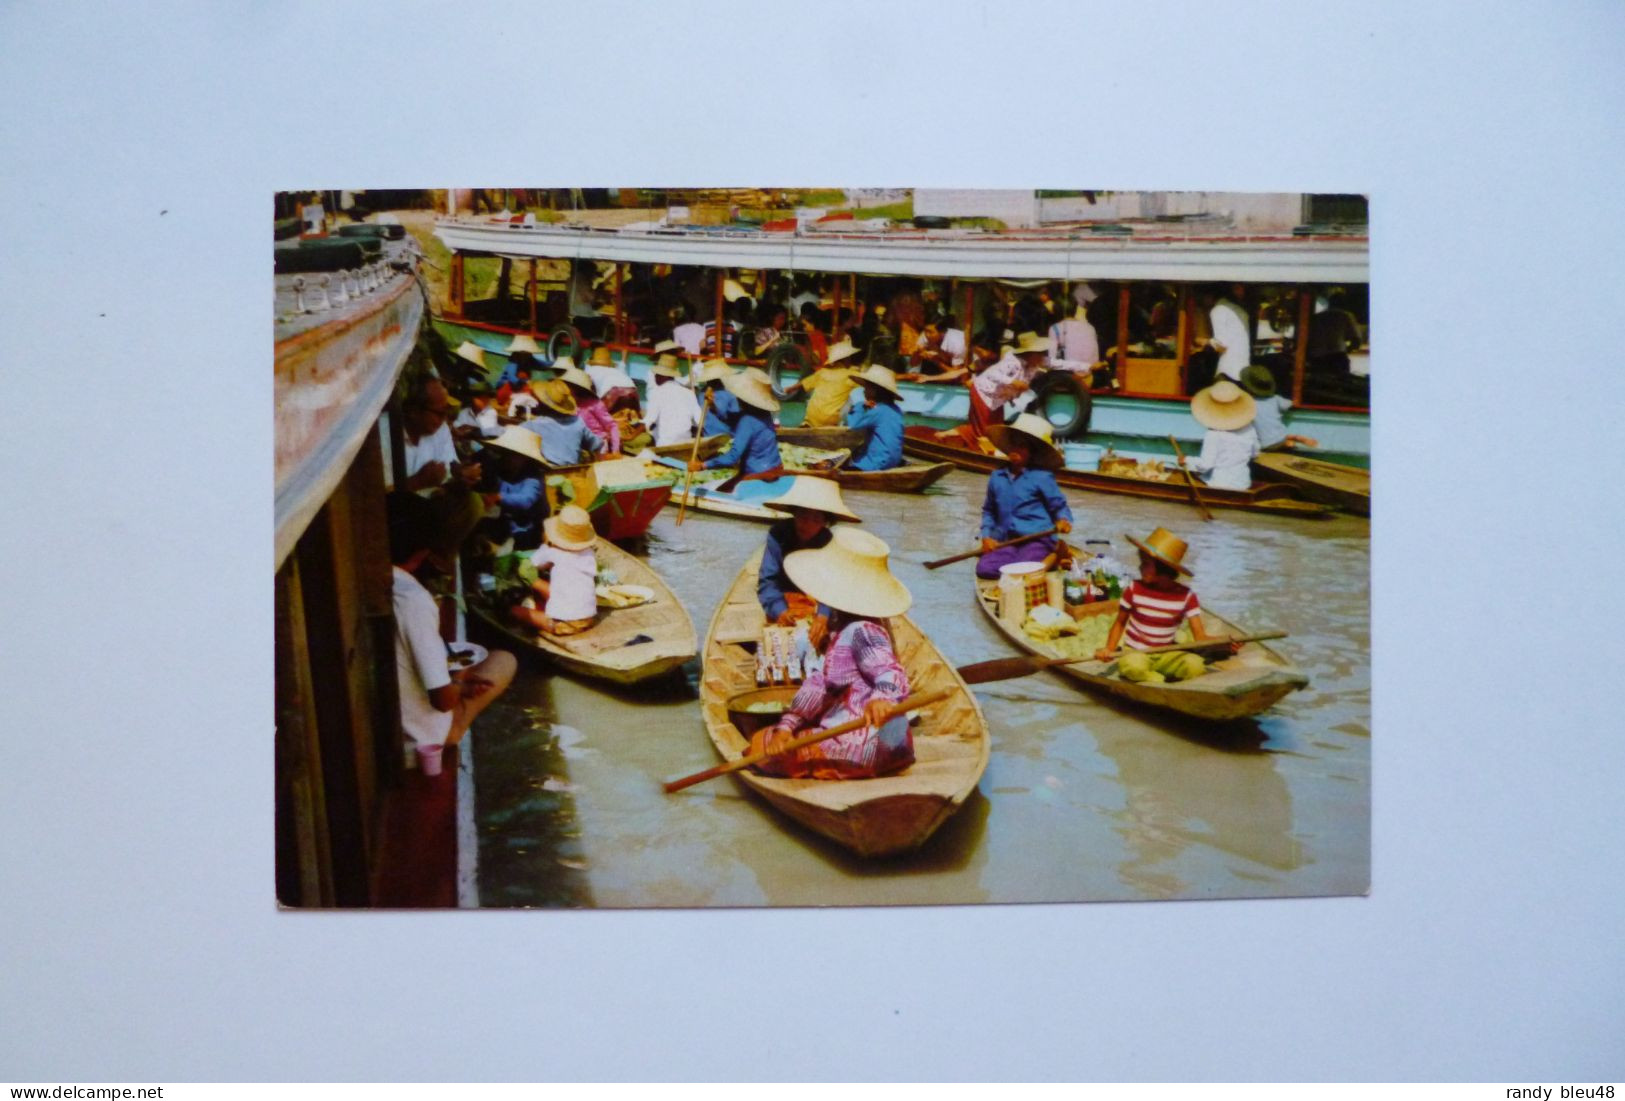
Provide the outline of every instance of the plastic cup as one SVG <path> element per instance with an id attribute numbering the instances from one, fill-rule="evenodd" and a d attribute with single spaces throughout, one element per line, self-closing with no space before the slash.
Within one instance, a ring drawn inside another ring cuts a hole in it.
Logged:
<path id="1" fill-rule="evenodd" d="M 444 746 L 439 744 L 417 746 L 417 754 L 421 770 L 426 777 L 439 776 L 442 772 Z"/>

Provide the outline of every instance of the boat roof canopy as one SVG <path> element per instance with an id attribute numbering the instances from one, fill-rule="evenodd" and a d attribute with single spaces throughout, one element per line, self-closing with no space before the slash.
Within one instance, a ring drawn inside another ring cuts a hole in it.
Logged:
<path id="1" fill-rule="evenodd" d="M 1048 281 L 1147 280 L 1190 282 L 1368 283 L 1368 239 L 1354 236 L 1199 236 L 1102 236 L 1072 232 L 990 233 L 960 230 L 875 233 L 786 233 L 676 229 L 606 230 L 548 225 L 524 226 L 465 219 L 441 219 L 434 232 L 451 251 L 519 258 L 581 259 L 721 268 L 741 268 L 925 277 Z"/>

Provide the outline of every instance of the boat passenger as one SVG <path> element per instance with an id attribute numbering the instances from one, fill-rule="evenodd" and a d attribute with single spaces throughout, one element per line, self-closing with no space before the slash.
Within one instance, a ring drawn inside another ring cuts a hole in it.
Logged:
<path id="1" fill-rule="evenodd" d="M 497 465 L 496 489 L 485 494 L 488 524 L 494 518 L 496 529 L 486 533 L 493 543 L 500 545 L 511 537 L 515 550 L 530 550 L 538 546 L 541 539 L 541 522 L 546 516 L 548 507 L 543 484 L 544 463 L 539 436 L 519 426 L 510 426 L 485 449 Z"/>
<path id="2" fill-rule="evenodd" d="M 775 522 L 768 530 L 758 575 L 757 595 L 767 621 L 782 626 L 790 626 L 802 620 L 814 620 L 813 641 L 815 649 L 819 647 L 828 621 L 828 610 L 802 592 L 782 567 L 786 555 L 796 551 L 823 547 L 830 541 L 832 524 L 839 520 L 860 522 L 860 518 L 845 505 L 837 483 L 828 479 L 802 475 L 795 478 L 789 490 L 782 496 L 762 503 L 770 510 L 789 513 L 789 519 Z"/>
<path id="3" fill-rule="evenodd" d="M 1309 370 L 1317 376 L 1346 376 L 1350 369 L 1349 352 L 1363 346 L 1364 340 L 1358 319 L 1346 307 L 1347 295 L 1342 289 L 1336 289 L 1328 295 L 1322 308 L 1318 308 L 1309 320 L 1306 351 Z"/>
<path id="4" fill-rule="evenodd" d="M 1181 460 L 1181 465 L 1203 476 L 1208 485 L 1218 489 L 1246 490 L 1251 487 L 1250 462 L 1260 454 L 1259 436 L 1253 426 L 1256 404 L 1252 396 L 1234 382 L 1224 378 L 1195 395 L 1191 402 L 1191 414 L 1206 430 L 1200 455 Z"/>
<path id="5" fill-rule="evenodd" d="M 437 518 L 433 550 L 438 564 L 449 564 L 483 515 L 483 501 L 473 490 L 484 474 L 479 461 L 459 462 L 448 422 L 453 402 L 441 380 L 429 378 L 412 389 L 402 404 L 405 480 L 403 488 L 431 501 Z"/>
<path id="6" fill-rule="evenodd" d="M 685 308 L 682 314 L 682 321 L 673 328 L 672 339 L 691 357 L 701 356 L 705 330 L 703 325 L 693 320 L 692 312 Z"/>
<path id="7" fill-rule="evenodd" d="M 1140 578 L 1130 582 L 1120 598 L 1119 609 L 1104 647 L 1095 653 L 1096 660 L 1109 660 L 1122 643 L 1131 651 L 1118 659 L 1118 673 L 1124 680 L 1162 682 L 1192 679 L 1206 671 L 1201 656 L 1187 651 L 1154 655 L 1137 652 L 1174 643 L 1179 624 L 1189 622 L 1193 641 L 1209 638 L 1202 625 L 1199 602 L 1194 592 L 1179 580 L 1192 575 L 1182 564 L 1188 545 L 1165 529 L 1158 528 L 1143 542 L 1127 536 L 1140 554 Z M 1239 649 L 1241 644 L 1232 644 L 1232 653 Z"/>
<path id="8" fill-rule="evenodd" d="M 638 396 L 635 384 L 625 370 L 614 365 L 609 348 L 605 346 L 596 347 L 585 370 L 591 379 L 595 393 L 609 413 L 613 414 L 623 409 L 639 410 Z"/>
<path id="9" fill-rule="evenodd" d="M 1074 288 L 1073 296 L 1078 306 L 1073 316 L 1055 323 L 1048 332 L 1051 345 L 1048 363 L 1050 369 L 1068 371 L 1081 376 L 1080 381 L 1086 385 L 1093 370 L 1104 365 L 1095 328 L 1087 319 L 1087 306 L 1099 297 L 1092 287 L 1085 283 Z"/>
<path id="10" fill-rule="evenodd" d="M 1298 446 L 1317 447 L 1319 442 L 1312 438 L 1288 433 L 1283 416 L 1293 406 L 1290 400 L 1277 394 L 1274 376 L 1266 366 L 1250 365 L 1241 372 L 1240 386 L 1255 399 L 1255 414 L 1253 426 L 1258 435 L 1260 450 L 1267 451 L 1290 449 Z"/>
<path id="11" fill-rule="evenodd" d="M 1216 377 L 1223 376 L 1233 381 L 1238 380 L 1242 369 L 1251 361 L 1251 334 L 1248 315 L 1238 302 L 1243 296 L 1244 287 L 1239 283 L 1228 286 L 1221 285 L 1208 291 L 1204 299 L 1209 305 L 1208 313 L 1212 334 L 1207 345 L 1218 354 Z"/>
<path id="12" fill-rule="evenodd" d="M 661 355 L 651 370 L 651 385 L 648 397 L 648 412 L 645 425 L 652 434 L 655 446 L 664 446 L 692 441 L 701 421 L 701 410 L 693 391 L 681 384 L 676 356 L 666 353 Z"/>
<path id="13" fill-rule="evenodd" d="M 592 379 L 587 373 L 576 367 L 570 357 L 562 357 L 553 364 L 559 372 L 558 380 L 569 387 L 580 419 L 603 445 L 602 451 L 608 456 L 619 456 L 621 449 L 619 425 L 595 391 Z"/>
<path id="14" fill-rule="evenodd" d="M 692 470 L 737 467 L 741 475 L 761 475 L 782 467 L 773 416 L 780 408 L 769 387 L 758 379 L 741 374 L 731 374 L 722 381 L 728 393 L 737 399 L 739 410 L 732 432 L 732 445 L 727 452 L 704 461 L 691 461 L 688 467 Z"/>
<path id="15" fill-rule="evenodd" d="M 707 436 L 732 434 L 739 412 L 739 402 L 724 386 L 725 380 L 733 375 L 733 370 L 724 359 L 716 358 L 706 362 L 699 375 L 699 384 L 703 393 L 708 390 L 711 396 L 705 419 L 703 433 Z"/>
<path id="16" fill-rule="evenodd" d="M 826 336 L 819 326 L 819 310 L 815 302 L 802 305 L 798 324 L 805 337 L 807 346 L 812 362 L 818 364 L 826 363 L 829 348 Z"/>
<path id="17" fill-rule="evenodd" d="M 1005 466 L 990 473 L 980 528 L 982 551 L 975 570 L 978 578 L 997 579 L 1003 566 L 1023 562 L 1043 562 L 1048 569 L 1060 552 L 1054 535 L 994 549 L 996 544 L 1055 527 L 1062 535 L 1071 531 L 1072 513 L 1052 473 L 1063 465 L 1062 455 L 1054 445 L 1051 424 L 1039 416 L 1023 413 L 1010 425 L 994 425 L 988 431 L 989 440 L 1007 455 Z"/>
<path id="18" fill-rule="evenodd" d="M 935 383 L 957 382 L 968 376 L 966 339 L 963 331 L 954 327 L 955 319 L 951 314 L 926 323 L 915 356 L 915 370 L 898 376 L 899 380 Z"/>
<path id="19" fill-rule="evenodd" d="M 850 469 L 861 471 L 877 471 L 893 469 L 903 464 L 904 417 L 898 405 L 901 396 L 894 373 L 886 367 L 872 364 L 855 378 L 863 390 L 863 404 L 850 410 L 846 422 L 849 427 L 867 430 L 868 435 L 863 449 L 849 465 Z"/>
<path id="20" fill-rule="evenodd" d="M 467 384 L 465 391 L 468 400 L 464 407 L 458 411 L 451 430 L 455 440 L 476 441 L 495 438 L 501 435 L 503 430 L 496 405 L 494 392 L 490 385 L 482 381 Z"/>
<path id="21" fill-rule="evenodd" d="M 440 635 L 440 609 L 417 575 L 428 567 L 437 523 L 432 504 L 407 491 L 390 494 L 386 507 L 393 581 L 392 602 L 395 625 L 395 651 L 402 726 L 411 750 L 418 746 L 457 745 L 475 717 L 510 685 L 517 666 L 513 654 L 496 650 L 476 665 L 454 673 L 449 670 L 446 641 Z"/>
<path id="22" fill-rule="evenodd" d="M 841 425 L 849 397 L 858 387 L 853 377 L 857 370 L 856 365 L 846 362 L 856 355 L 857 350 L 850 340 L 843 340 L 829 349 L 824 365 L 786 389 L 786 396 L 790 397 L 803 393 L 808 394 L 802 425 L 809 427 L 829 427 Z"/>
<path id="23" fill-rule="evenodd" d="M 989 427 L 1003 423 L 1005 407 L 1031 388 L 1033 382 L 1043 370 L 1050 345 L 1048 338 L 1038 337 L 1034 332 L 1022 332 L 1015 345 L 997 362 L 966 380 L 970 395 L 969 429 L 973 438 L 984 436 L 991 438 Z"/>
<path id="24" fill-rule="evenodd" d="M 513 389 L 524 389 L 530 379 L 538 373 L 540 366 L 538 358 L 541 354 L 541 349 L 529 334 L 516 334 L 511 340 L 507 351 L 508 361 L 495 381 L 499 388 L 506 385 Z"/>
<path id="25" fill-rule="evenodd" d="M 539 402 L 538 415 L 521 426 L 540 437 L 542 454 L 546 462 L 554 466 L 573 465 L 582 462 L 584 453 L 588 458 L 603 451 L 603 444 L 576 414 L 576 406 L 568 385 L 562 381 L 531 382 L 531 390 Z"/>
<path id="26" fill-rule="evenodd" d="M 509 614 L 515 621 L 556 636 L 579 633 L 592 625 L 596 616 L 596 556 L 593 549 L 596 538 L 588 513 L 578 505 L 568 505 L 542 523 L 546 544 L 531 556 L 531 563 L 550 576 L 533 581 L 532 590 L 546 602 L 541 610 L 521 604 L 512 606 Z"/>
<path id="27" fill-rule="evenodd" d="M 876 537 L 843 525 L 835 529 L 825 547 L 793 552 L 784 559 L 788 575 L 810 597 L 831 608 L 830 630 L 832 639 L 822 666 L 807 677 L 776 726 L 757 731 L 750 740 L 749 752 L 770 752 L 790 742 L 796 735 L 861 719 L 868 725 L 762 762 L 755 767 L 766 774 L 796 778 L 839 779 L 872 777 L 897 771 L 914 762 L 914 751 L 906 715 L 886 716 L 909 692 L 909 678 L 899 658 L 886 619 L 904 614 L 913 602 L 907 588 L 892 575 L 887 564 L 889 547 Z"/>

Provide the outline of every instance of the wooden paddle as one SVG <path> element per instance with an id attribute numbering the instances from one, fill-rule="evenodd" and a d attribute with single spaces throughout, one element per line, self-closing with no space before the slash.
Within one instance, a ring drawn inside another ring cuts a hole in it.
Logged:
<path id="1" fill-rule="evenodd" d="M 978 557 L 993 550 L 1015 545 L 1051 535 L 1058 534 L 1058 528 L 1052 528 L 1044 531 L 1036 532 L 1003 542 L 995 543 L 993 547 L 985 551 L 981 549 L 963 553 L 924 563 L 926 569 L 935 569 L 948 564 L 970 558 Z"/>
<path id="2" fill-rule="evenodd" d="M 680 502 L 679 513 L 676 523 L 678 527 L 682 524 L 686 511 L 686 506 L 692 485 L 693 474 L 692 465 L 697 459 L 700 443 L 704 436 L 704 421 L 709 412 L 714 391 L 707 390 L 701 410 L 701 418 L 696 430 L 694 444 L 691 454 L 688 468 L 685 472 L 684 491 Z"/>
<path id="3" fill-rule="evenodd" d="M 1212 516 L 1205 504 L 1197 487 L 1193 476 L 1184 463 L 1184 456 L 1175 437 L 1170 434 L 1169 439 L 1172 445 L 1182 471 L 1195 503 L 1205 521 L 1212 521 Z"/>
<path id="4" fill-rule="evenodd" d="M 1092 654 L 1074 657 L 1052 657 L 1025 656 L 995 659 L 960 667 L 957 671 L 967 684 L 978 684 L 1024 676 L 1053 666 L 1096 661 Z M 1140 652 L 1150 654 L 1183 651 L 1196 651 L 1221 647 L 1236 643 L 1254 642 L 1287 637 L 1286 632 L 1272 631 L 1249 635 L 1217 637 L 1187 643 L 1151 648 Z M 1125 648 L 1112 653 L 1113 658 L 1128 652 Z"/>
<path id="5" fill-rule="evenodd" d="M 799 749 L 869 725 L 865 718 L 857 719 L 796 738 L 775 753 L 750 754 L 683 778 L 665 783 L 663 787 L 666 793 L 672 793 L 716 777 L 744 769 L 771 757 L 793 752 Z M 947 698 L 954 693 L 955 688 L 945 688 L 936 691 L 911 695 L 889 709 L 883 722 L 914 709 L 930 705 Z"/>

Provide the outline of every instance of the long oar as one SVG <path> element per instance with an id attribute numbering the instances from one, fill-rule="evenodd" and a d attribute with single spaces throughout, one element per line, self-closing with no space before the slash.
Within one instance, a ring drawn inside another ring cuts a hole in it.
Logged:
<path id="1" fill-rule="evenodd" d="M 1183 454 L 1175 437 L 1170 434 L 1169 438 L 1195 504 L 1205 521 L 1212 521 L 1212 516 L 1201 496 L 1191 472 L 1185 467 Z"/>
<path id="2" fill-rule="evenodd" d="M 692 465 L 697 460 L 700 443 L 704 435 L 703 426 L 711 405 L 713 391 L 707 390 L 701 412 L 700 424 L 697 430 L 688 466 L 685 471 L 684 490 L 680 501 L 679 514 L 676 523 L 680 527 L 686 513 L 686 506 L 692 486 L 693 472 Z"/>
<path id="3" fill-rule="evenodd" d="M 664 792 L 672 793 L 713 778 L 747 768 L 771 757 L 793 752 L 799 749 L 869 725 L 868 719 L 859 718 L 842 724 L 797 738 L 775 752 L 751 754 L 676 780 L 664 783 Z M 949 697 L 956 689 L 946 688 L 935 691 L 911 695 L 889 709 L 882 723 L 910 710 L 930 705 Z"/>
<path id="4" fill-rule="evenodd" d="M 1054 666 L 1097 660 L 1091 655 L 1071 657 L 1051 657 L 1025 656 L 995 659 L 960 667 L 957 672 L 967 684 L 977 684 L 1020 677 Z M 1140 652 L 1150 654 L 1211 649 L 1238 643 L 1254 642 L 1287 637 L 1286 631 L 1269 631 L 1250 635 L 1210 638 L 1194 642 L 1150 648 Z M 1113 658 L 1129 651 L 1120 648 L 1112 654 Z"/>
<path id="5" fill-rule="evenodd" d="M 986 551 L 979 549 L 924 563 L 926 569 L 935 569 L 944 565 L 970 558 L 979 557 L 994 550 L 1015 545 L 1051 535 L 1058 534 L 1058 528 L 1053 528 L 1025 535 L 1006 541 L 997 543 Z"/>

